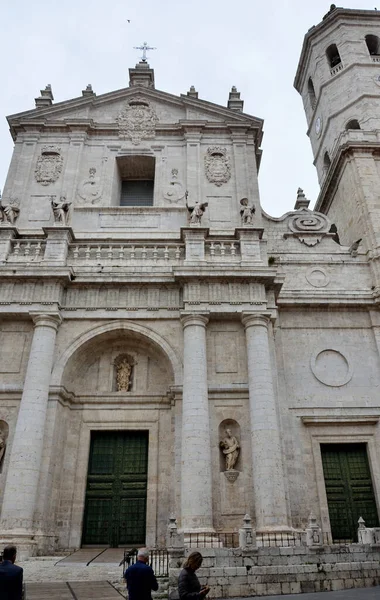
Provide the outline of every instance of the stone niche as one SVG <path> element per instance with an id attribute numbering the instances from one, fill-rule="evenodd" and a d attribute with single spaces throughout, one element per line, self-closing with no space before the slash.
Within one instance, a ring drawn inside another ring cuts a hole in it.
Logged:
<path id="1" fill-rule="evenodd" d="M 146 337 L 138 333 L 126 330 L 104 333 L 92 339 L 79 348 L 69 360 L 64 373 L 63 384 L 67 390 L 79 396 L 114 395 L 119 398 L 121 402 L 127 397 L 146 395 L 162 396 L 168 392 L 169 388 L 173 383 L 173 375 L 171 366 L 168 359 L 157 345 Z M 115 373 L 121 360 L 126 357 L 131 365 L 130 380 L 129 385 L 117 385 L 117 374 Z"/>
<path id="2" fill-rule="evenodd" d="M 245 508 L 244 478 L 242 474 L 241 439 L 241 435 L 240 426 L 238 422 L 232 419 L 225 419 L 220 423 L 218 428 L 220 449 L 220 460 L 219 464 L 220 472 L 219 478 L 220 490 L 220 510 L 222 517 L 231 517 L 244 514 Z M 228 470 L 226 462 L 226 456 L 223 452 L 223 445 L 220 444 L 228 435 L 225 430 L 230 430 L 231 437 L 235 438 L 239 443 L 238 457 L 232 469 Z"/>

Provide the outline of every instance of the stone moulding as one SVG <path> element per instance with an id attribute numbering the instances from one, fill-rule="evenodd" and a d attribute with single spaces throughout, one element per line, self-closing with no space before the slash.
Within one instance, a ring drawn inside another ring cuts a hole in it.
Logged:
<path id="1" fill-rule="evenodd" d="M 223 471 L 224 475 L 229 482 L 234 483 L 237 479 L 240 473 L 239 471 L 235 470 L 230 470 L 228 471 Z"/>

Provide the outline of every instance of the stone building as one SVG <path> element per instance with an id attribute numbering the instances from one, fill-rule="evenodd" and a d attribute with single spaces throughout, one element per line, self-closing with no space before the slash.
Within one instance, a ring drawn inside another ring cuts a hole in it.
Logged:
<path id="1" fill-rule="evenodd" d="M 380 13 L 333 8 L 306 36 L 294 84 L 303 98 L 321 191 L 314 213 L 303 192 L 299 189 L 295 209 L 276 219 L 261 210 L 258 186 L 263 120 L 244 113 L 239 91 L 232 87 L 226 108 L 200 99 L 194 88 L 177 97 L 156 89 L 153 70 L 144 59 L 130 70 L 129 88 L 97 96 L 89 85 L 78 98 L 55 104 L 50 85 L 40 92 L 34 109 L 8 117 L 15 148 L 4 190 L 0 214 L 0 449 L 1 539 L 14 540 L 29 553 L 49 553 L 91 545 L 164 545 L 169 516 L 174 515 L 184 533 L 201 532 L 210 536 L 239 529 L 247 512 L 257 532 L 280 532 L 304 529 L 313 511 L 327 539 L 355 540 L 358 516 L 363 516 L 368 526 L 377 526 L 380 491 L 379 401 L 380 369 L 379 267 L 380 189 Z"/>

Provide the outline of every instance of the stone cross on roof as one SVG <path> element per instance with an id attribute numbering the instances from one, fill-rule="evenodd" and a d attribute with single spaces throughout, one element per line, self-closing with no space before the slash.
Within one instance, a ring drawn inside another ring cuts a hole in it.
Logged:
<path id="1" fill-rule="evenodd" d="M 143 54 L 141 58 L 143 62 L 146 62 L 147 58 L 146 53 L 147 50 L 153 50 L 157 48 L 153 47 L 149 47 L 147 44 L 147 42 L 143 42 L 142 46 L 136 47 L 133 48 L 135 49 L 142 50 L 143 52 Z"/>

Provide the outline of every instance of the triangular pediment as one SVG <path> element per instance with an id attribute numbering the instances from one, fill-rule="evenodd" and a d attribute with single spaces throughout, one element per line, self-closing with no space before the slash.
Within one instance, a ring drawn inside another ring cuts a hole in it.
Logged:
<path id="1" fill-rule="evenodd" d="M 130 102 L 137 98 L 143 98 L 155 112 L 160 124 L 179 124 L 187 121 L 244 125 L 262 130 L 263 121 L 244 113 L 239 113 L 222 106 L 188 96 L 177 96 L 151 88 L 140 86 L 133 86 L 98 96 L 94 95 L 76 98 L 62 102 L 12 115 L 7 118 L 11 128 L 22 122 L 38 121 L 39 123 L 81 121 L 90 121 L 95 124 L 102 124 L 111 125 L 116 123 L 119 116 L 128 107 Z"/>

